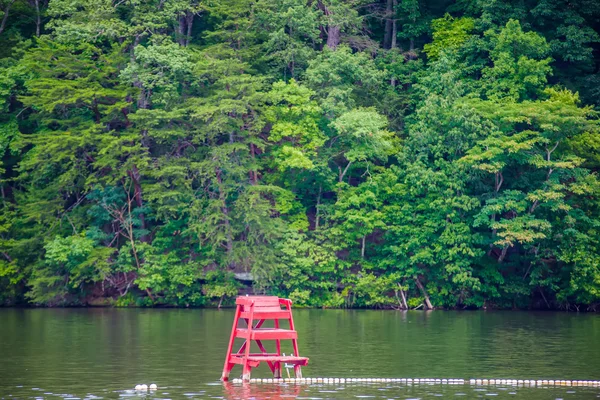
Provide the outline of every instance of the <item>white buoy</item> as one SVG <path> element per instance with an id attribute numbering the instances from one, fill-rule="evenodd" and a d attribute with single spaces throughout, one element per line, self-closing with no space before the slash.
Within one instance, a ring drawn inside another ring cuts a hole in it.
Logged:
<path id="1" fill-rule="evenodd" d="M 145 384 L 141 384 L 143 385 L 139 385 L 141 386 L 140 390 L 145 391 L 149 390 L 148 389 L 148 386 Z"/>
<path id="2" fill-rule="evenodd" d="M 149 385 L 149 389 L 152 390 L 157 390 L 158 388 L 158 386 L 157 385 L 153 383 L 154 384 Z"/>
<path id="3" fill-rule="evenodd" d="M 142 385 L 138 384 L 137 384 L 134 389 L 137 391 L 142 390 Z"/>

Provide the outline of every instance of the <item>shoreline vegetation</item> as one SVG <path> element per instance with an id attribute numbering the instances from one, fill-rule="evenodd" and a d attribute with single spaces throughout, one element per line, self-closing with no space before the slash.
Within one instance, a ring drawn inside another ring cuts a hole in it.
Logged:
<path id="1" fill-rule="evenodd" d="M 600 311 L 600 132 L 597 102 L 600 97 L 600 2 L 581 0 L 279 0 L 0 0 L 0 305 L 60 307 L 103 303 L 118 307 L 225 307 L 237 294 L 268 294 L 291 298 L 298 307 L 401 309 L 515 309 Z"/>

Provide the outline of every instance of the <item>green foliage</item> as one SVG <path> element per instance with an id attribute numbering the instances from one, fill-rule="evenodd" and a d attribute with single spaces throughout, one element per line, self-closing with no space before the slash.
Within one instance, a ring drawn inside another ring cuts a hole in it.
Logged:
<path id="1" fill-rule="evenodd" d="M 125 307 L 230 305 L 237 294 L 251 291 L 289 297 L 300 306 L 387 308 L 512 308 L 599 309 L 600 299 L 600 134 L 597 109 L 598 87 L 598 4 L 584 0 L 471 1 L 377 0 L 266 1 L 220 0 L 201 2 L 193 0 L 53 0 L 48 3 L 19 0 L 0 3 L 0 75 L 0 304 L 70 305 L 109 304 Z"/>
<path id="2" fill-rule="evenodd" d="M 209 271 L 204 278 L 206 282 L 202 287 L 203 294 L 210 299 L 219 299 L 219 305 L 222 303 L 223 299 L 233 298 L 238 294 L 241 284 L 234 279 L 233 274 L 229 273 L 222 273 L 218 271 Z"/>
<path id="3" fill-rule="evenodd" d="M 454 18 L 447 13 L 443 18 L 432 21 L 431 26 L 433 30 L 433 42 L 424 45 L 424 51 L 430 59 L 434 60 L 440 57 L 441 53 L 458 49 L 469 39 L 469 33 L 474 30 L 475 22 L 473 18 Z"/>
<path id="4" fill-rule="evenodd" d="M 63 238 L 57 236 L 45 246 L 45 260 L 44 264 L 35 269 L 29 282 L 31 289 L 26 295 L 33 303 L 50 305 L 77 304 L 85 294 L 84 290 L 87 284 L 101 281 L 110 271 L 110 266 L 107 260 L 112 251 L 105 247 L 95 248 L 93 241 L 83 235 L 76 235 Z"/>
<path id="5" fill-rule="evenodd" d="M 545 39 L 535 32 L 524 32 L 519 22 L 511 19 L 499 33 L 492 31 L 485 32 L 489 38 L 493 47 L 490 53 L 490 58 L 493 63 L 493 67 L 487 67 L 482 70 L 485 92 L 489 98 L 509 98 L 514 100 L 535 99 L 547 82 L 547 77 L 551 72 L 550 63 L 553 59 L 545 57 L 548 53 L 549 49 Z"/>

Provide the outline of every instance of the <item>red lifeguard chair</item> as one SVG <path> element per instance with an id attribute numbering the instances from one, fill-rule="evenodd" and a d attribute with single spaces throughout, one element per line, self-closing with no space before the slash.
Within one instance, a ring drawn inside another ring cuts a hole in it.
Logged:
<path id="1" fill-rule="evenodd" d="M 236 308 L 234 320 L 221 380 L 227 381 L 234 365 L 241 364 L 243 369 L 242 380 L 250 381 L 251 369 L 256 367 L 262 362 L 266 362 L 276 378 L 281 378 L 281 363 L 293 365 L 296 378 L 302 378 L 301 367 L 308 364 L 308 358 L 299 356 L 297 340 L 298 336 L 294 324 L 291 308 L 292 301 L 288 299 L 281 299 L 275 296 L 241 296 L 236 299 Z M 292 340 L 293 355 L 284 357 L 281 353 L 281 340 Z M 263 344 L 263 340 L 276 340 L 276 353 L 268 353 Z M 246 340 L 236 353 L 232 354 L 235 338 L 242 338 Z M 251 342 L 255 341 L 261 353 L 250 353 Z M 289 329 L 280 329 L 280 320 L 289 320 Z M 266 320 L 273 320 L 274 327 L 262 327 Z M 240 319 L 245 320 L 245 326 L 239 327 Z"/>

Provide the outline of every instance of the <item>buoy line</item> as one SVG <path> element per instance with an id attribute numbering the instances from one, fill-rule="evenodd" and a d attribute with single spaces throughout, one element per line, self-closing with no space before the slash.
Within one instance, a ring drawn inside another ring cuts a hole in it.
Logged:
<path id="1" fill-rule="evenodd" d="M 248 383 L 290 383 L 301 384 L 324 383 L 342 384 L 353 383 L 395 383 L 418 384 L 424 384 L 433 385 L 437 384 L 458 385 L 488 386 L 491 385 L 504 385 L 530 387 L 571 386 L 600 387 L 600 381 L 584 380 L 539 380 L 534 379 L 530 380 L 500 379 L 460 379 L 420 378 L 321 378 L 251 378 Z M 232 380 L 233 383 L 243 383 L 242 379 L 237 378 Z"/>

